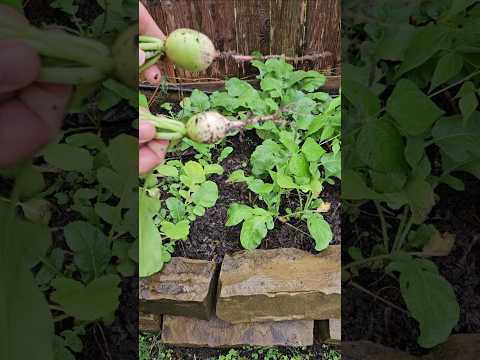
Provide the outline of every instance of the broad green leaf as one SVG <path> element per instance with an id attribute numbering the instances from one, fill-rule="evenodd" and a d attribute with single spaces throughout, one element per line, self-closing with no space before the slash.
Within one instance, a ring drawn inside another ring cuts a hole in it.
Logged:
<path id="1" fill-rule="evenodd" d="M 152 218 L 157 215 L 160 209 L 160 203 L 159 201 L 149 197 L 144 189 L 139 189 L 139 211 L 138 215 L 139 223 L 139 276 L 144 277 L 148 276 L 161 270 L 167 256 L 163 247 L 159 231 Z"/>
<path id="2" fill-rule="evenodd" d="M 218 164 L 208 164 L 204 166 L 205 175 L 215 174 L 218 175 L 222 175 L 224 172 L 224 170 L 222 166 Z"/>
<path id="3" fill-rule="evenodd" d="M 409 45 L 413 37 L 417 33 L 417 28 L 409 24 L 392 24 L 392 26 L 385 27 L 385 32 L 382 38 L 378 43 L 376 47 L 376 55 L 381 59 L 395 61 L 404 61 L 405 52 Z"/>
<path id="4" fill-rule="evenodd" d="M 192 199 L 195 204 L 200 205 L 204 207 L 209 208 L 214 206 L 218 198 L 218 187 L 215 182 L 210 181 L 206 181 L 200 185 L 200 188 L 192 194 Z"/>
<path id="5" fill-rule="evenodd" d="M 103 87 L 111 91 L 117 95 L 121 98 L 127 100 L 132 107 L 137 107 L 139 99 L 137 96 L 136 91 L 125 85 L 115 80 L 110 78 L 102 83 Z"/>
<path id="6" fill-rule="evenodd" d="M 184 203 L 178 199 L 174 197 L 171 197 L 166 200 L 166 205 L 170 212 L 170 216 L 172 217 L 175 222 L 178 222 L 184 218 L 186 210 L 185 207 Z"/>
<path id="7" fill-rule="evenodd" d="M 380 101 L 375 93 L 364 85 L 358 82 L 350 80 L 349 76 L 346 76 L 345 83 L 343 86 L 343 91 L 342 95 L 348 100 L 349 100 L 357 111 L 366 118 L 374 115 L 378 113 L 381 107 L 380 105 Z M 308 133 L 312 133 L 311 131 Z"/>
<path id="8" fill-rule="evenodd" d="M 356 151 L 359 157 L 369 168 L 380 171 L 387 172 L 403 172 L 405 162 L 403 153 L 404 149 L 403 139 L 396 127 L 386 118 L 370 122 L 363 126 L 359 133 L 356 145 Z"/>
<path id="9" fill-rule="evenodd" d="M 293 155 L 292 156 L 289 161 L 288 165 L 288 169 L 290 174 L 296 177 L 308 177 L 309 175 L 309 164 L 304 155 L 300 153 L 299 155 L 298 153 Z"/>
<path id="10" fill-rule="evenodd" d="M 171 222 L 167 221 L 162 221 L 160 230 L 164 235 L 173 240 L 183 240 L 187 238 L 189 233 L 190 228 L 190 224 L 188 220 L 183 220 L 175 224 Z"/>
<path id="11" fill-rule="evenodd" d="M 326 150 L 323 149 L 313 138 L 309 137 L 305 140 L 301 150 L 302 152 L 305 156 L 307 160 L 311 162 L 315 162 L 319 160 L 321 156 L 325 154 Z"/>
<path id="12" fill-rule="evenodd" d="M 22 171 L 21 175 L 17 176 L 16 181 L 17 186 L 19 191 L 19 195 L 20 199 L 28 199 L 36 195 L 42 191 L 45 187 L 45 180 L 40 170 L 35 167 L 31 166 L 26 166 Z"/>
<path id="13" fill-rule="evenodd" d="M 49 224 L 52 216 L 52 207 L 51 203 L 44 199 L 34 198 L 26 201 L 20 204 L 23 212 L 26 219 L 36 224 L 40 224 L 47 225 Z"/>
<path id="14" fill-rule="evenodd" d="M 229 227 L 232 226 L 236 226 L 250 216 L 252 212 L 252 208 L 246 205 L 237 203 L 232 203 L 227 211 L 227 220 L 225 226 Z"/>
<path id="15" fill-rule="evenodd" d="M 10 261 L 0 260 L 0 277 L 2 288 L 0 295 L 0 359 L 20 360 L 24 359 L 35 360 L 53 359 L 53 352 L 54 324 L 47 300 L 34 281 L 32 273 L 23 263 L 19 263 L 15 268 L 11 268 L 13 254 L 9 252 Z M 7 240 L 2 236 L 2 241 Z"/>
<path id="16" fill-rule="evenodd" d="M 459 102 L 459 106 L 462 114 L 463 116 L 463 122 L 464 124 L 468 124 L 469 120 L 474 112 L 477 110 L 479 104 L 478 101 L 477 96 L 474 92 L 470 92 L 461 97 L 461 98 Z"/>
<path id="17" fill-rule="evenodd" d="M 344 169 L 343 174 L 341 195 L 342 199 L 349 200 L 362 200 L 371 199 L 375 200 L 380 198 L 380 194 L 378 194 L 367 186 L 364 180 L 359 173 L 354 171 L 350 169 Z"/>
<path id="18" fill-rule="evenodd" d="M 109 144 L 107 151 L 108 157 L 115 172 L 122 177 L 123 186 L 133 187 L 138 185 L 138 178 L 133 174 L 138 167 L 138 138 L 129 135 L 123 134 L 113 139 Z"/>
<path id="19" fill-rule="evenodd" d="M 67 278 L 59 278 L 52 281 L 52 287 L 55 289 L 51 296 L 53 301 L 61 306 L 66 313 L 79 320 L 90 321 L 97 320 L 115 311 L 119 305 L 119 298 L 121 291 L 119 287 L 120 279 L 117 275 L 105 275 L 92 281 L 86 286 L 82 283 L 76 280 Z"/>
<path id="20" fill-rule="evenodd" d="M 118 272 L 123 276 L 134 276 L 137 270 L 137 266 L 135 262 L 130 258 L 129 254 L 131 247 L 136 245 L 120 239 L 114 240 L 112 251 L 112 256 L 117 257 L 117 262 L 116 267 Z M 138 244 L 136 247 L 138 248 Z"/>
<path id="21" fill-rule="evenodd" d="M 339 152 L 337 153 L 328 153 L 322 156 L 320 162 L 323 165 L 325 173 L 325 178 L 334 177 L 341 178 L 341 153 Z"/>
<path id="22" fill-rule="evenodd" d="M 258 247 L 267 234 L 268 231 L 266 223 L 268 220 L 268 218 L 264 216 L 249 216 L 244 222 L 241 230 L 240 239 L 241 243 L 244 248 L 248 250 L 252 250 Z"/>
<path id="23" fill-rule="evenodd" d="M 189 161 L 184 165 L 183 170 L 185 174 L 190 180 L 193 184 L 198 184 L 202 183 L 206 180 L 203 166 L 199 163 L 194 161 Z"/>
<path id="24" fill-rule="evenodd" d="M 285 157 L 285 153 L 282 148 L 283 147 L 270 139 L 266 139 L 261 145 L 257 146 L 254 152 L 252 153 L 250 161 L 252 165 L 252 173 L 257 176 L 261 175 L 269 170 L 273 169 L 275 165 L 280 163 L 284 161 Z"/>
<path id="25" fill-rule="evenodd" d="M 198 216 L 204 216 L 204 215 L 206 211 L 205 207 L 198 205 L 193 208 L 193 213 Z"/>
<path id="26" fill-rule="evenodd" d="M 433 75 L 430 88 L 430 92 L 438 86 L 445 83 L 449 80 L 456 76 L 462 69 L 463 65 L 463 57 L 455 53 L 451 52 L 443 56 L 439 61 Z"/>
<path id="27" fill-rule="evenodd" d="M 435 197 L 433 189 L 430 183 L 420 178 L 413 178 L 408 181 L 405 188 L 405 192 L 412 212 L 413 220 L 415 224 L 420 224 L 424 222 L 432 209 L 435 203 Z"/>
<path id="28" fill-rule="evenodd" d="M 121 210 L 120 208 L 116 206 L 112 206 L 105 203 L 100 203 L 100 202 L 95 204 L 95 213 L 103 220 L 107 223 L 113 225 L 114 227 L 119 225 L 119 224 L 121 220 Z"/>
<path id="29" fill-rule="evenodd" d="M 51 144 L 43 151 L 43 155 L 46 162 L 56 167 L 66 171 L 75 171 L 84 172 L 92 170 L 93 166 L 93 157 L 87 150 L 74 146 L 66 144 Z"/>
<path id="30" fill-rule="evenodd" d="M 41 224 L 36 224 L 18 219 L 15 222 L 16 231 L 15 232 L 16 241 L 20 242 L 22 247 L 25 264 L 28 268 L 32 268 L 41 262 L 46 255 L 49 248 L 52 244 L 52 237 L 50 229 L 46 226 Z"/>
<path id="31" fill-rule="evenodd" d="M 90 149 L 101 150 L 106 147 L 102 140 L 97 134 L 89 132 L 80 133 L 68 136 L 65 140 L 67 144 L 78 147 L 85 147 Z"/>
<path id="32" fill-rule="evenodd" d="M 106 167 L 102 167 L 97 170 L 97 178 L 100 184 L 105 188 L 112 192 L 116 196 L 120 198 L 123 194 L 123 188 L 124 182 L 121 176 L 111 169 Z"/>
<path id="33" fill-rule="evenodd" d="M 249 179 L 247 183 L 248 185 L 249 190 L 257 194 L 265 194 L 269 193 L 273 190 L 274 184 L 266 183 L 263 180 L 259 179 Z"/>
<path id="34" fill-rule="evenodd" d="M 175 167 L 170 165 L 162 164 L 158 166 L 157 165 L 156 169 L 160 175 L 170 177 L 178 177 L 178 169 Z"/>
<path id="35" fill-rule="evenodd" d="M 233 183 L 240 182 L 244 182 L 248 180 L 250 178 L 246 176 L 245 177 L 244 171 L 240 169 L 238 170 L 236 170 L 230 174 L 229 179 L 228 177 L 227 182 L 231 182 Z"/>
<path id="36" fill-rule="evenodd" d="M 415 259 L 408 257 L 401 257 L 394 261 L 387 267 L 387 271 L 395 271 L 400 273 L 400 284 L 402 295 L 410 313 L 419 323 L 420 327 L 420 335 L 418 339 L 419 344 L 425 348 L 431 348 L 446 341 L 453 329 L 458 324 L 460 310 L 453 287 L 439 273 L 435 264 L 429 260 L 423 259 Z"/>
<path id="37" fill-rule="evenodd" d="M 277 185 L 281 187 L 279 188 L 288 189 L 293 189 L 297 188 L 297 184 L 294 181 L 291 176 L 287 175 L 282 172 L 278 172 L 276 178 Z"/>
<path id="38" fill-rule="evenodd" d="M 106 236 L 101 230 L 87 222 L 81 221 L 75 221 L 66 225 L 64 229 L 65 240 L 70 249 L 74 252 L 74 263 L 84 275 L 85 279 L 88 280 L 98 277 L 104 272 L 108 265 L 111 258 L 110 242 Z"/>
<path id="39" fill-rule="evenodd" d="M 289 151 L 289 152 L 293 154 L 297 152 L 299 148 L 296 142 L 296 135 L 294 132 L 288 131 L 281 131 L 279 136 L 279 140 Z"/>
<path id="40" fill-rule="evenodd" d="M 441 150 L 454 160 L 458 162 L 464 162 L 480 157 L 480 148 L 478 145 L 478 141 L 480 134 L 480 112 L 476 111 L 472 114 L 469 123 L 464 125 L 461 116 L 444 117 L 436 123 L 432 130 L 433 140 L 435 144 L 439 146 Z"/>
<path id="41" fill-rule="evenodd" d="M 440 50 L 448 47 L 447 39 L 450 29 L 449 27 L 439 24 L 430 24 L 419 29 L 419 30 L 412 38 L 405 52 L 404 60 L 397 74 L 397 78 L 409 71 L 423 64 L 432 57 Z"/>
<path id="42" fill-rule="evenodd" d="M 228 146 L 228 147 L 223 148 L 217 160 L 218 163 L 220 163 L 224 160 L 234 151 L 233 147 Z"/>
<path id="43" fill-rule="evenodd" d="M 328 247 L 333 238 L 333 234 L 330 226 L 325 220 L 321 214 L 315 213 L 308 213 L 306 216 L 307 220 L 307 224 L 309 231 L 311 235 L 315 241 L 315 250 L 322 251 Z"/>
<path id="44" fill-rule="evenodd" d="M 386 110 L 399 124 L 403 131 L 410 135 L 418 135 L 429 129 L 433 124 L 444 112 L 429 98 L 419 89 L 415 83 L 410 80 L 405 79 L 401 79 L 397 84 L 392 94 L 387 102 Z"/>

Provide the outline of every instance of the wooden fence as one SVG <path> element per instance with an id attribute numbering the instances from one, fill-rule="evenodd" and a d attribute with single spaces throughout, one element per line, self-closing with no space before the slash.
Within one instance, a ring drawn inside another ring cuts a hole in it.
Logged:
<path id="1" fill-rule="evenodd" d="M 198 30 L 208 35 L 220 52 L 231 52 L 249 56 L 254 50 L 266 55 L 278 55 L 283 54 L 290 57 L 299 57 L 312 54 L 314 59 L 293 63 L 298 68 L 319 70 L 329 75 L 340 75 L 340 0 L 144 0 L 145 4 L 160 27 L 167 34 L 177 28 L 186 27 Z M 184 82 L 221 80 L 232 77 L 248 78 L 257 72 L 247 63 L 238 63 L 231 59 L 218 59 L 206 72 L 192 73 L 176 69 L 171 65 L 163 63 L 163 72 L 168 75 L 169 83 Z"/>

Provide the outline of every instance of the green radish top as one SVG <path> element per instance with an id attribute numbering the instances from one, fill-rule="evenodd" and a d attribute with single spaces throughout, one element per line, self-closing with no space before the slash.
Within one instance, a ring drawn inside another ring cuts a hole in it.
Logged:
<path id="1" fill-rule="evenodd" d="M 168 58 L 177 66 L 183 69 L 191 71 L 202 71 L 209 67 L 216 56 L 216 50 L 211 40 L 204 34 L 192 29 L 180 28 L 169 34 L 165 43 L 165 52 Z"/>
<path id="2" fill-rule="evenodd" d="M 112 52 L 114 61 L 114 69 L 115 77 L 125 84 L 132 88 L 138 88 L 138 27 L 136 24 L 131 26 L 121 34 L 116 40 L 112 48 Z"/>

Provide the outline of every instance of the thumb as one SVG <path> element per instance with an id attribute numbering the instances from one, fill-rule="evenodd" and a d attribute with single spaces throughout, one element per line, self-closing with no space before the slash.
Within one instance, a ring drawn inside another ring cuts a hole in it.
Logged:
<path id="1" fill-rule="evenodd" d="M 32 48 L 26 44 L 20 41 L 6 40 L 4 41 L 0 41 L 0 94 L 2 94 L 24 88 L 36 80 L 39 74 L 41 66 L 40 58 L 37 52 Z"/>
<path id="2" fill-rule="evenodd" d="M 140 49 L 139 50 L 139 65 L 141 66 L 145 63 L 146 59 L 146 56 L 144 51 Z"/>

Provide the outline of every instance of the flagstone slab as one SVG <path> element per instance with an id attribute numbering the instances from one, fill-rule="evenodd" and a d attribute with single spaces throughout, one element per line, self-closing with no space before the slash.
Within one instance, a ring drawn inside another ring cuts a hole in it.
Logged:
<path id="1" fill-rule="evenodd" d="M 287 346 L 296 347 L 311 346 L 313 343 L 313 321 L 304 320 L 298 321 L 292 321 L 232 324 L 224 321 L 217 318 L 213 318 L 209 321 L 192 318 L 165 315 L 163 320 L 162 337 L 162 342 L 167 344 L 190 347 L 233 347 L 249 345 L 254 346 Z"/>
<path id="2" fill-rule="evenodd" d="M 297 249 L 289 248 L 266 250 L 243 251 L 230 256 L 225 256 L 220 272 L 218 288 L 219 292 L 216 314 L 220 319 L 234 323 L 294 320 L 323 320 L 340 318 L 341 308 L 341 265 L 340 246 L 330 246 L 327 250 L 316 255 Z"/>
<path id="3" fill-rule="evenodd" d="M 141 311 L 154 314 L 164 314 L 194 317 L 202 319 L 209 319 L 214 312 L 216 281 L 216 264 L 212 261 L 196 260 L 174 256 L 161 272 L 145 278 L 140 278 L 139 294 Z"/>
<path id="4" fill-rule="evenodd" d="M 161 331 L 162 323 L 161 315 L 151 314 L 140 312 L 139 315 L 139 327 L 140 331 L 159 332 Z"/>

